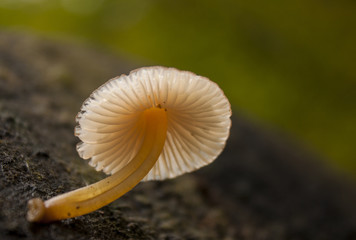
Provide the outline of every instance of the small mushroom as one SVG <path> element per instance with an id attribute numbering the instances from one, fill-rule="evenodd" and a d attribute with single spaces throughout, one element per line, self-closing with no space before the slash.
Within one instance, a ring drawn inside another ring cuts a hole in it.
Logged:
<path id="1" fill-rule="evenodd" d="M 187 172 L 190 172 L 210 163 L 221 153 L 228 137 L 231 124 L 231 110 L 229 102 L 218 85 L 204 77 L 198 76 L 193 73 L 159 66 L 141 68 L 131 72 L 128 76 L 124 75 L 112 79 L 94 91 L 90 97 L 84 102 L 76 120 L 78 124 L 75 129 L 75 135 L 79 137 L 81 141 L 76 147 L 81 158 L 90 159 L 89 164 L 99 171 L 103 171 L 110 176 L 94 184 L 43 201 L 39 198 L 29 200 L 28 205 L 27 220 L 31 222 L 49 222 L 83 215 L 96 210 L 112 202 L 130 190 L 141 181 L 158 180 L 173 178 Z"/>

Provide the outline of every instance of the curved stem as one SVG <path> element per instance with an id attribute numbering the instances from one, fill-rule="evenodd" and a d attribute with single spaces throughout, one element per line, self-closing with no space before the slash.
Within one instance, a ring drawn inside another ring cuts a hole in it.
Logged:
<path id="1" fill-rule="evenodd" d="M 33 222 L 49 222 L 78 216 L 86 214 L 98 209 L 112 202 L 130 190 L 135 186 L 145 177 L 156 162 L 163 148 L 165 142 L 167 129 L 167 117 L 165 109 L 157 108 L 146 109 L 143 114 L 145 131 L 144 139 L 141 148 L 137 154 L 124 168 L 112 175 L 96 183 L 52 198 L 43 202 L 40 198 L 32 199 L 28 202 L 28 207 L 27 220 Z"/>

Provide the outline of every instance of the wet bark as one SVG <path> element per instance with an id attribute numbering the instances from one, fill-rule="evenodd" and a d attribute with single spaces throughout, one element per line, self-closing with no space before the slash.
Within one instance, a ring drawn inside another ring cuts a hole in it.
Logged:
<path id="1" fill-rule="evenodd" d="M 141 183 L 135 189 L 113 203 L 91 214 L 50 224 L 30 224 L 25 219 L 27 200 L 34 197 L 48 198 L 93 182 L 104 177 L 102 173 L 95 172 L 76 153 L 75 146 L 78 141 L 73 135 L 74 119 L 84 99 L 89 96 L 90 92 L 112 77 L 128 72 L 138 66 L 123 58 L 87 45 L 40 38 L 25 34 L 0 32 L 0 239 L 356 239 L 356 192 L 354 183 L 342 178 L 323 166 L 322 161 L 300 146 L 280 134 L 263 129 L 234 111 L 232 132 L 225 151 L 214 163 L 196 172 L 169 181 Z"/>

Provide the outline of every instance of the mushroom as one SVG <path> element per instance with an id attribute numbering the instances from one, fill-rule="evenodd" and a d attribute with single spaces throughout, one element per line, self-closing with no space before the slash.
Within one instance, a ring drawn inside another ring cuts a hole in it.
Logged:
<path id="1" fill-rule="evenodd" d="M 99 171 L 103 171 L 110 176 L 94 184 L 57 196 L 45 201 L 38 198 L 29 200 L 28 205 L 27 220 L 31 222 L 48 222 L 80 216 L 96 210 L 112 202 L 130 190 L 141 181 L 158 180 L 172 178 L 197 169 L 212 162 L 222 151 L 229 135 L 231 110 L 230 103 L 218 85 L 206 78 L 187 71 L 182 71 L 172 68 L 156 66 L 140 68 L 133 71 L 128 75 L 113 78 L 93 92 L 89 98 L 84 102 L 76 118 L 77 125 L 75 129 L 75 134 L 81 141 L 76 147 L 81 158 L 90 159 L 89 164 Z"/>

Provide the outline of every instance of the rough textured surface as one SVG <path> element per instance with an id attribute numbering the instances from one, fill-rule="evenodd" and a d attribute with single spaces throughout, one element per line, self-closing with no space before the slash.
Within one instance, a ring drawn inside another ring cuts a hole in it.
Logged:
<path id="1" fill-rule="evenodd" d="M 102 174 L 96 172 L 77 156 L 75 145 L 78 141 L 73 135 L 74 117 L 84 99 L 99 85 L 115 75 L 128 72 L 135 66 L 104 52 L 73 44 L 64 43 L 18 34 L 0 32 L 0 239 L 356 239 L 356 197 L 355 185 L 322 168 L 320 163 L 314 156 L 293 143 L 286 141 L 286 137 L 266 132 L 240 116 L 234 117 L 231 137 L 223 154 L 214 163 L 198 172 L 167 181 L 142 183 L 120 199 L 96 212 L 77 218 L 45 225 L 29 224 L 25 219 L 27 200 L 33 197 L 46 198 L 71 190 L 102 178 Z"/>

